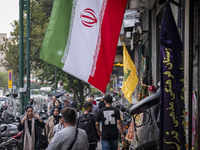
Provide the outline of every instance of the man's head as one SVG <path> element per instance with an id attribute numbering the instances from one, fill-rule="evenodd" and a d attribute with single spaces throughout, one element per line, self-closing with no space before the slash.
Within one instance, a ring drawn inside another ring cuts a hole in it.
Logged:
<path id="1" fill-rule="evenodd" d="M 34 99 L 31 98 L 29 101 L 32 106 Z"/>
<path id="2" fill-rule="evenodd" d="M 92 112 L 93 106 L 93 104 L 91 103 L 86 102 L 84 105 L 84 110 L 88 112 Z"/>
<path id="3" fill-rule="evenodd" d="M 71 124 L 74 125 L 76 121 L 75 114 L 75 110 L 74 109 L 69 107 L 66 107 L 62 109 L 61 112 L 63 118 L 65 123 Z"/>
<path id="4" fill-rule="evenodd" d="M 92 93 L 90 97 L 93 101 L 94 99 L 94 95 Z"/>
<path id="5" fill-rule="evenodd" d="M 94 101 L 90 98 L 87 98 L 86 101 L 88 103 L 92 103 Z"/>
<path id="6" fill-rule="evenodd" d="M 52 96 L 52 101 L 55 102 L 56 100 L 56 96 Z"/>
<path id="7" fill-rule="evenodd" d="M 108 94 L 103 97 L 105 98 L 103 98 L 106 103 L 111 104 L 112 104 L 113 100 L 112 102 L 112 96 Z"/>

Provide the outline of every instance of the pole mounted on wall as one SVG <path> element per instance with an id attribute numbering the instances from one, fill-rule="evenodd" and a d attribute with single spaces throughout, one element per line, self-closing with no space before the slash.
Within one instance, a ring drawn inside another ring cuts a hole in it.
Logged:
<path id="1" fill-rule="evenodd" d="M 20 64 L 19 68 L 20 76 L 19 90 L 20 92 L 20 99 L 22 106 L 22 111 L 20 112 L 24 113 L 24 106 L 26 106 L 28 101 L 30 98 L 30 0 L 19 0 L 19 46 L 20 54 L 19 58 Z M 26 9 L 27 17 L 27 32 L 26 36 L 27 52 L 26 50 L 27 58 L 27 82 L 26 97 L 26 101 L 24 98 L 24 94 L 25 90 L 24 87 L 24 82 L 23 77 L 24 79 L 24 55 L 24 47 L 23 49 L 24 42 L 23 38 L 24 38 L 23 18 L 24 9 L 25 11 Z"/>

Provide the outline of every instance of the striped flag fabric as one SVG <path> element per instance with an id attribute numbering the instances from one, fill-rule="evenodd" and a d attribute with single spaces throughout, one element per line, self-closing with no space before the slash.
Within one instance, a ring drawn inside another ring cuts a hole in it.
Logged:
<path id="1" fill-rule="evenodd" d="M 45 36 L 40 53 L 40 58 L 45 61 L 54 65 L 60 68 L 64 71 L 92 85 L 101 91 L 104 92 L 109 81 L 112 70 L 116 52 L 118 40 L 119 35 L 122 23 L 127 0 L 54 0 L 54 3 L 50 20 Z"/>
<path id="2" fill-rule="evenodd" d="M 124 77 L 122 87 L 122 92 L 124 93 L 124 97 L 128 100 L 130 104 L 132 103 L 132 99 L 131 96 L 136 87 L 138 83 L 138 79 L 139 80 L 137 75 L 137 71 L 135 66 L 129 55 L 129 54 L 124 43 L 123 44 L 123 60 L 124 68 L 123 66 L 124 73 Z"/>

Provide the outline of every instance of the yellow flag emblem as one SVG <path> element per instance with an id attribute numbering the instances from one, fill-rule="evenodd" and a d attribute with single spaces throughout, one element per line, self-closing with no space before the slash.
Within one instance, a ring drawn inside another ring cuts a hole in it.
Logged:
<path id="1" fill-rule="evenodd" d="M 138 83 L 137 71 L 135 66 L 130 57 L 124 43 L 123 44 L 123 62 L 124 66 L 123 68 L 124 72 L 124 76 L 122 88 L 122 92 L 124 93 L 124 96 L 127 100 L 128 98 L 129 103 L 133 103 L 132 102 L 131 96 L 136 87 Z"/>

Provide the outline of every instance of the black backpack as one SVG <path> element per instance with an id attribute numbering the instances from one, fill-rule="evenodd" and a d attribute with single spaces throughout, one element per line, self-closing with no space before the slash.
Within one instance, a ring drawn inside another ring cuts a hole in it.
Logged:
<path id="1" fill-rule="evenodd" d="M 96 135 L 94 127 L 92 124 L 92 119 L 91 119 L 93 115 L 94 114 L 89 114 L 87 115 L 81 116 L 80 120 L 79 121 L 78 128 L 83 129 L 86 133 L 87 134 L 89 143 L 96 142 Z"/>

